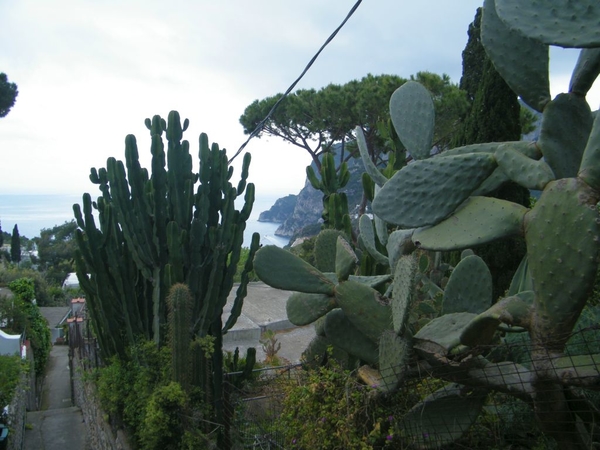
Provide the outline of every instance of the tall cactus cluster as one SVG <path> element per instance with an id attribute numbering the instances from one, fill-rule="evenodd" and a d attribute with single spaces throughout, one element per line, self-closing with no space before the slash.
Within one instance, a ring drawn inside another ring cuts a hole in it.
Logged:
<path id="1" fill-rule="evenodd" d="M 240 181 L 234 186 L 231 181 L 234 169 L 229 166 L 226 151 L 215 144 L 209 145 L 207 134 L 201 134 L 199 141 L 199 173 L 193 170 L 189 142 L 181 138 L 189 123 L 187 118 L 182 125 L 178 112 L 172 111 L 165 122 L 159 115 L 145 121 L 151 136 L 151 173 L 140 165 L 136 137 L 128 135 L 125 141 L 125 163 L 109 157 L 105 168 L 91 170 L 90 180 L 99 187 L 101 194 L 94 202 L 89 194 L 83 195 L 83 206 L 73 205 L 78 229 L 77 274 L 88 303 L 94 328 L 104 356 L 127 357 L 126 348 L 140 339 L 152 339 L 159 345 L 172 344 L 174 349 L 174 376 L 199 387 L 207 394 L 213 394 L 218 417 L 222 390 L 222 337 L 235 323 L 241 311 L 255 252 L 259 246 L 259 236 L 255 232 L 250 247 L 250 252 L 228 321 L 222 323 L 223 310 L 234 284 L 234 277 L 241 254 L 244 230 L 254 202 L 254 185 L 247 182 L 250 154 L 244 156 Z M 185 342 L 213 339 L 215 351 L 208 358 L 199 346 L 190 347 Z M 171 290 L 171 336 L 167 342 L 167 298 Z M 186 352 L 190 352 L 192 370 L 190 375 L 184 374 Z M 235 200 L 244 194 L 242 210 L 236 210 Z"/>
<path id="2" fill-rule="evenodd" d="M 551 1 L 485 0 L 482 21 L 482 41 L 497 70 L 524 102 L 544 115 L 538 142 L 511 142 L 468 145 L 430 156 L 435 118 L 431 98 L 423 86 L 409 81 L 396 91 L 390 101 L 391 118 L 397 134 L 414 161 L 388 179 L 370 163 L 360 128 L 355 131 L 366 169 L 377 186 L 372 204 L 375 226 L 367 216 L 360 219 L 360 241 L 367 252 L 390 267 L 389 276 L 362 277 L 356 273 L 357 257 L 342 237 L 337 240 L 334 273 L 324 273 L 275 248 L 264 248 L 256 254 L 256 270 L 259 277 L 272 286 L 298 291 L 288 299 L 289 320 L 300 325 L 315 322 L 319 335 L 377 370 L 385 391 L 395 388 L 405 377 L 424 372 L 452 383 L 428 397 L 408 412 L 403 422 L 402 437 L 419 448 L 437 448 L 458 438 L 476 419 L 488 392 L 497 391 L 519 398 L 532 406 L 542 431 L 558 441 L 561 449 L 583 449 L 592 446 L 598 414 L 595 406 L 588 401 L 582 389 L 597 390 L 600 379 L 600 354 L 570 355 L 565 347 L 591 294 L 598 267 L 600 222 L 597 206 L 600 195 L 600 114 L 592 112 L 584 97 L 600 73 L 600 6 L 593 0 L 558 3 Z M 445 286 L 441 311 L 437 317 L 420 327 L 411 326 L 410 317 L 415 305 L 415 286 L 428 285 L 419 274 L 417 252 L 466 249 L 510 235 L 524 235 L 528 252 L 506 296 L 494 302 L 488 270 L 477 256 L 465 254 Z M 582 48 L 567 92 L 552 99 L 549 92 L 548 55 L 550 45 Z M 527 333 L 531 342 L 531 359 L 525 363 L 500 358 L 492 351 L 506 331 Z M 485 196 L 508 180 L 543 194 L 532 208 Z M 375 245 L 375 236 L 384 247 L 387 254 Z"/>
<path id="3" fill-rule="evenodd" d="M 307 177 L 313 188 L 323 193 L 323 211 L 322 215 L 323 223 L 323 228 L 328 229 L 328 228 L 345 231 L 348 236 L 352 236 L 352 230 L 348 207 L 348 200 L 346 194 L 338 191 L 345 187 L 350 179 L 350 174 L 345 161 L 339 166 L 339 173 L 336 169 L 334 157 L 332 153 L 324 153 L 322 163 L 320 170 L 320 179 L 315 173 L 311 165 L 306 168 Z"/>

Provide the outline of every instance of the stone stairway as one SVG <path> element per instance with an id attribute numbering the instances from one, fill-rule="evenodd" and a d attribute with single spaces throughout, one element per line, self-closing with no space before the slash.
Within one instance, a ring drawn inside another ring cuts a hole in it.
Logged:
<path id="1" fill-rule="evenodd" d="M 54 346 L 51 351 L 42 394 L 42 410 L 28 412 L 26 421 L 27 425 L 24 437 L 24 450 L 85 450 L 86 433 L 85 426 L 80 409 L 72 405 L 71 394 L 71 387 L 68 360 L 68 346 Z"/>

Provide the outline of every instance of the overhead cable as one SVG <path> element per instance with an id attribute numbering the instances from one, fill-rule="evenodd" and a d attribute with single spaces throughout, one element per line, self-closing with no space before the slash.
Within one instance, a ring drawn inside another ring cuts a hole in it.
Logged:
<path id="1" fill-rule="evenodd" d="M 300 75 L 290 86 L 282 96 L 278 99 L 264 119 L 263 118 L 250 134 L 248 138 L 240 147 L 234 156 L 230 158 L 229 163 L 231 163 L 244 149 L 250 141 L 260 133 L 264 125 L 269 119 L 283 100 L 295 87 L 307 72 L 327 45 L 329 44 L 350 18 L 354 13 L 363 0 L 357 0 L 357 1 L 342 22 L 327 39 L 314 56 L 313 56 Z"/>

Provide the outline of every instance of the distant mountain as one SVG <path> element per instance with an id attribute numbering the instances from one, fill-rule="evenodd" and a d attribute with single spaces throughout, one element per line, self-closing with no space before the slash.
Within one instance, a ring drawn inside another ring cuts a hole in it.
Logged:
<path id="1" fill-rule="evenodd" d="M 314 189 L 307 178 L 304 188 L 296 195 L 291 195 L 278 199 L 274 205 L 267 211 L 261 213 L 258 220 L 281 223 L 274 235 L 285 237 L 292 237 L 298 235 L 303 228 L 313 226 L 322 221 L 321 216 L 323 209 L 322 199 L 323 193 Z M 345 188 L 340 191 L 346 193 L 351 214 L 356 214 L 361 203 L 363 191 L 361 179 L 364 167 L 359 157 L 347 162 L 350 173 L 350 180 Z M 339 155 L 336 162 L 339 166 Z M 314 163 L 313 168 L 317 172 Z"/>
<path id="2" fill-rule="evenodd" d="M 279 198 L 269 210 L 261 212 L 258 219 L 259 222 L 282 223 L 292 215 L 297 202 L 298 195 L 290 194 L 283 198 Z"/>

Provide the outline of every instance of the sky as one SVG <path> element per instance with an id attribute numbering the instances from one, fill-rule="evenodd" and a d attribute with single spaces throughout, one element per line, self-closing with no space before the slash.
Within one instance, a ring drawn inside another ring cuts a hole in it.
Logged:
<path id="1" fill-rule="evenodd" d="M 354 5 L 354 0 L 277 0 L 225 0 L 221 1 L 189 0 L 0 0 L 0 70 L 20 89 L 16 104 L 6 118 L 0 119 L 0 194 L 99 194 L 89 180 L 90 167 L 105 167 L 107 157 L 124 158 L 124 137 L 135 133 L 143 166 L 150 166 L 150 139 L 143 120 L 158 113 L 165 118 L 172 109 L 191 122 L 185 135 L 196 161 L 199 133 L 204 132 L 232 156 L 246 139 L 238 119 L 251 102 L 285 91 Z M 331 83 L 340 84 L 371 74 L 393 74 L 407 78 L 420 70 L 448 74 L 453 82 L 459 83 L 462 69 L 461 53 L 467 41 L 467 29 L 483 0 L 423 0 L 419 1 L 365 0 L 296 87 L 319 89 Z M 246 148 L 252 155 L 249 181 L 256 183 L 257 196 L 297 194 L 304 185 L 308 153 L 277 138 L 253 139 Z M 551 94 L 565 91 L 579 51 L 551 51 Z M 588 97 L 593 110 L 600 105 L 598 82 Z M 236 161 L 235 183 L 239 178 L 241 156 Z"/>

